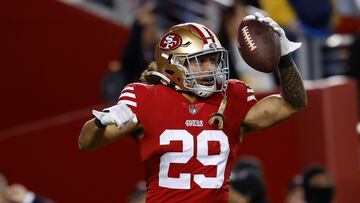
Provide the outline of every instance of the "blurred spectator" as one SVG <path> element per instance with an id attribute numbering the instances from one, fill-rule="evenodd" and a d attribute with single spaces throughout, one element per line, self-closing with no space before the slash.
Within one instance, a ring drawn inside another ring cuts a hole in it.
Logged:
<path id="1" fill-rule="evenodd" d="M 306 203 L 331 203 L 334 197 L 334 183 L 331 175 L 323 166 L 319 165 L 315 165 L 306 169 L 304 173 L 303 174 L 303 186 L 305 197 L 305 199 Z"/>
<path id="2" fill-rule="evenodd" d="M 300 175 L 296 175 L 290 182 L 287 189 L 286 198 L 286 203 L 331 203 L 334 198 L 334 183 L 331 175 L 323 166 L 319 165 L 314 165 L 309 167 Z"/>
<path id="3" fill-rule="evenodd" d="M 123 71 L 122 70 L 122 63 L 118 61 L 111 61 L 109 64 L 109 71 L 105 77 L 104 78 L 101 85 L 101 91 L 103 96 L 106 100 L 107 102 L 112 103 L 117 102 L 120 93 L 127 83 L 126 82 L 127 80 L 125 75 Z"/>
<path id="4" fill-rule="evenodd" d="M 153 51 L 156 44 L 160 36 L 158 36 L 158 30 L 155 12 L 155 5 L 150 3 L 143 6 L 138 12 L 138 16 L 136 21 L 134 22 L 130 38 L 124 50 L 120 60 L 123 62 L 123 70 L 127 80 L 126 84 L 127 83 L 134 82 L 138 81 L 138 79 L 141 73 L 148 65 L 148 64 L 154 60 L 154 55 Z"/>
<path id="5" fill-rule="evenodd" d="M 1 173 L 0 175 L 0 203 L 52 203 L 52 201 L 44 198 L 40 197 L 33 192 L 28 190 L 26 187 L 20 184 L 16 184 L 8 185 L 6 178 Z"/>
<path id="6" fill-rule="evenodd" d="M 224 10 L 223 19 L 222 19 L 218 36 L 221 43 L 229 53 L 229 58 L 230 78 L 236 79 L 240 79 L 247 83 L 257 92 L 262 92 L 271 91 L 276 85 L 273 75 L 271 74 L 262 73 L 253 69 L 249 66 L 246 63 L 242 58 L 238 50 L 237 45 L 237 31 L 243 17 L 249 14 L 253 14 L 256 12 L 264 12 L 252 6 L 246 5 L 243 0 L 235 0 L 233 5 Z"/>
<path id="7" fill-rule="evenodd" d="M 302 175 L 298 174 L 289 182 L 286 193 L 286 203 L 304 203 L 304 191 L 302 185 L 303 178 Z"/>
<path id="8" fill-rule="evenodd" d="M 260 8 L 266 11 L 269 15 L 272 18 L 281 26 L 286 28 L 291 26 L 296 22 L 297 18 L 296 14 L 294 10 L 287 0 L 267 1 L 269 0 L 260 0 L 259 3 L 260 4 Z"/>
<path id="9" fill-rule="evenodd" d="M 331 22 L 333 11 L 333 6 L 331 0 L 319 0 L 315 1 L 311 0 L 289 0 L 289 2 L 292 6 L 296 12 L 296 13 L 304 31 L 310 35 L 315 36 L 321 36 L 330 34 L 330 30 Z"/>
<path id="10" fill-rule="evenodd" d="M 264 181 L 262 172 L 262 168 L 259 162 L 255 158 L 247 157 L 248 158 L 243 158 L 238 161 L 235 165 L 233 169 L 230 177 L 230 181 L 231 187 L 229 195 L 229 203 L 267 203 L 268 201 L 266 197 L 265 181 Z"/>
<path id="11" fill-rule="evenodd" d="M 129 198 L 129 203 L 145 203 L 146 197 L 146 185 L 145 181 L 139 181 L 136 185 L 131 194 Z"/>

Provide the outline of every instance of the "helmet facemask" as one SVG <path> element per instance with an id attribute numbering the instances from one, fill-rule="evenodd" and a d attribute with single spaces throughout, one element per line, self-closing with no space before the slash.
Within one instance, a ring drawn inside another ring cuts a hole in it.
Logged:
<path id="1" fill-rule="evenodd" d="M 208 97 L 215 92 L 221 92 L 225 94 L 229 77 L 228 58 L 228 53 L 221 45 L 214 33 L 204 26 L 200 24 L 192 23 L 185 23 L 171 27 L 161 38 L 155 50 L 155 57 L 159 73 L 170 82 L 168 82 L 169 85 L 175 87 L 176 90 L 188 91 L 200 97 Z M 213 61 L 214 67 L 209 68 L 207 65 L 202 63 L 203 57 L 207 57 L 211 55 L 215 57 Z"/>
<path id="2" fill-rule="evenodd" d="M 173 56 L 170 63 L 179 66 L 177 67 L 184 70 L 184 78 L 183 82 L 184 87 L 193 93 L 201 97 L 208 97 L 215 92 L 222 92 L 224 93 L 227 87 L 227 84 L 229 77 L 228 58 L 227 51 L 223 48 L 214 48 L 199 52 L 185 55 Z M 214 66 L 207 69 L 203 67 L 204 63 L 210 63 Z"/>

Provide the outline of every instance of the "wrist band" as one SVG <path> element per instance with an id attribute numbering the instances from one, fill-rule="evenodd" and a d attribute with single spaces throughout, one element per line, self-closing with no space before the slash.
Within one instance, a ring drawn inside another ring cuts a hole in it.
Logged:
<path id="1" fill-rule="evenodd" d="M 105 124 L 104 126 L 98 118 L 95 118 L 94 121 L 95 126 L 97 126 L 99 128 L 105 128 L 106 126 Z"/>
<path id="2" fill-rule="evenodd" d="M 287 68 L 291 67 L 293 63 L 293 61 L 290 53 L 286 55 L 281 57 L 280 59 L 279 66 L 280 69 Z"/>

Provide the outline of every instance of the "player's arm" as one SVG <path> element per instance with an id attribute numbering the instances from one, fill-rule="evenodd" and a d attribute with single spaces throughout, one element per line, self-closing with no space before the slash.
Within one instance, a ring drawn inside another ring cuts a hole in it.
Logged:
<path id="1" fill-rule="evenodd" d="M 78 140 L 79 148 L 83 150 L 93 150 L 103 146 L 112 142 L 133 132 L 140 127 L 136 116 L 126 104 L 119 102 L 118 104 L 111 107 L 105 109 L 101 112 L 93 110 L 93 114 L 97 117 L 86 122 L 83 126 Z"/>
<path id="2" fill-rule="evenodd" d="M 304 87 L 299 73 L 297 69 L 295 64 L 289 55 L 282 57 L 279 67 L 280 84 L 281 88 L 281 94 L 271 95 L 262 99 L 258 102 L 250 109 L 245 118 L 242 128 L 243 133 L 247 133 L 247 132 L 265 129 L 273 126 L 291 117 L 300 111 L 307 106 L 307 99 L 306 92 Z"/>
<path id="3" fill-rule="evenodd" d="M 305 89 L 299 72 L 296 65 L 291 57 L 291 53 L 300 47 L 302 43 L 295 43 L 290 41 L 286 38 L 284 30 L 275 22 L 270 18 L 265 18 L 262 16 L 257 15 L 257 18 L 264 22 L 269 24 L 279 35 L 281 47 L 281 59 L 278 68 L 279 77 L 280 77 L 281 94 L 271 95 L 257 102 L 248 112 L 244 120 L 242 128 L 242 134 L 253 131 L 265 129 L 273 126 L 293 116 L 307 106 L 307 98 Z"/>
<path id="4" fill-rule="evenodd" d="M 98 128 L 100 127 L 96 126 L 94 122 L 95 118 L 88 120 L 83 126 L 80 134 L 78 142 L 79 146 L 80 149 L 88 151 L 93 150 L 108 144 L 135 131 L 138 127 L 138 124 L 131 122 L 125 126 L 119 128 L 115 125 L 109 125 L 103 128 Z"/>

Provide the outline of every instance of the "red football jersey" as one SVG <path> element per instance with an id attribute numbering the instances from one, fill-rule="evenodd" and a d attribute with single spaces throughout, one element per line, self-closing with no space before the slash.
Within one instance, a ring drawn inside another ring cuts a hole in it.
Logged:
<path id="1" fill-rule="evenodd" d="M 211 115 L 217 112 L 222 99 L 222 93 L 216 93 L 207 98 L 199 99 L 192 103 L 180 93 L 169 87 L 162 85 L 148 85 L 137 83 L 129 84 L 121 93 L 120 100 L 124 101 L 133 111 L 144 128 L 144 137 L 138 140 L 142 162 L 146 173 L 147 191 L 147 202 L 224 202 L 228 202 L 229 177 L 235 157 L 234 149 L 239 143 L 240 127 L 247 112 L 256 102 L 253 90 L 238 80 L 229 80 L 227 92 L 228 102 L 224 113 L 226 120 L 223 130 L 217 130 L 217 123 L 209 126 L 208 121 Z"/>

